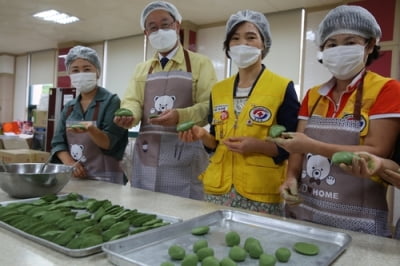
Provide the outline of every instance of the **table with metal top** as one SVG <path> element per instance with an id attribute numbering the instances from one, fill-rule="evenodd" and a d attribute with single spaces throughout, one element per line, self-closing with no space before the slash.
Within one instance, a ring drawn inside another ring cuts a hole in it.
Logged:
<path id="1" fill-rule="evenodd" d="M 118 204 L 130 209 L 139 209 L 144 211 L 153 212 L 176 217 L 186 220 L 219 210 L 221 210 L 221 206 L 206 202 L 133 188 L 128 185 L 124 186 L 98 181 L 72 179 L 64 188 L 61 193 L 75 192 L 85 196 L 100 199 L 108 199 L 114 204 Z M 48 248 L 0 227 L 0 247 L 3 254 L 0 258 L 0 265 L 39 265 L 43 266 L 50 265 L 94 265 L 98 266 L 105 265 L 112 265 L 104 252 L 85 257 L 77 258 L 68 256 Z M 270 215 L 248 212 L 255 214 L 279 220 L 283 220 L 305 225 L 338 232 L 343 232 L 350 235 L 352 240 L 347 249 L 334 261 L 333 265 L 349 265 L 353 266 L 358 265 L 362 266 L 369 265 L 400 265 L 400 241 L 376 236 L 338 229 Z M 15 200 L 0 190 L 0 202 Z M 233 210 L 246 211 L 241 209 L 229 208 Z"/>

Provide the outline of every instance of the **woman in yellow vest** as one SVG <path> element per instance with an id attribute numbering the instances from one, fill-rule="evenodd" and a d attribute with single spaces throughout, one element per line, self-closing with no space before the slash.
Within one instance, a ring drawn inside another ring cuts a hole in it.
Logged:
<path id="1" fill-rule="evenodd" d="M 379 40 L 381 36 L 381 29 L 372 14 L 362 7 L 342 5 L 330 11 L 319 25 L 317 41 L 321 52 L 321 62 L 332 73 L 333 78 L 326 83 L 310 89 L 303 101 L 300 109 L 297 133 L 285 133 L 277 143 L 291 153 L 288 164 L 287 179 L 282 188 L 282 193 L 289 202 L 298 194 L 301 200 L 300 204 L 288 208 L 288 214 L 292 217 L 317 223 L 355 231 L 384 236 L 390 236 L 388 221 L 388 208 L 386 200 L 387 183 L 378 177 L 368 178 L 361 178 L 342 170 L 339 166 L 330 164 L 330 159 L 336 151 L 365 151 L 386 158 L 392 155 L 400 128 L 399 120 L 400 116 L 400 82 L 384 77 L 365 69 L 379 54 Z"/>
<path id="2" fill-rule="evenodd" d="M 297 116 L 299 105 L 293 82 L 270 71 L 262 64 L 262 60 L 268 52 L 271 45 L 271 40 L 269 24 L 265 16 L 261 13 L 249 10 L 244 10 L 231 15 L 226 25 L 226 38 L 224 42 L 224 49 L 227 57 L 233 61 L 239 69 L 237 74 L 218 83 L 212 88 L 210 113 L 209 120 L 211 126 L 209 132 L 204 128 L 195 126 L 190 130 L 180 133 L 180 138 L 184 141 L 202 140 L 205 146 L 214 152 L 210 158 L 210 163 L 207 169 L 199 177 L 203 182 L 206 200 L 226 206 L 238 207 L 271 214 L 282 215 L 282 205 L 279 188 L 284 180 L 285 168 L 285 161 L 289 154 L 272 142 L 266 141 L 271 126 L 277 124 L 283 125 L 289 130 L 295 130 L 297 123 Z"/>

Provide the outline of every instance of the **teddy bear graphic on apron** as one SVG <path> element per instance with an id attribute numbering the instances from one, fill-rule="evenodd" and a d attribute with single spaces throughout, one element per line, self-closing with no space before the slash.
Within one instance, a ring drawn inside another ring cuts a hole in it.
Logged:
<path id="1" fill-rule="evenodd" d="M 93 142 L 88 133 L 75 133 L 67 129 L 67 140 L 70 146 L 70 154 L 74 160 L 80 160 L 80 162 L 84 167 L 88 175 L 87 179 L 97 180 L 120 184 L 125 184 L 124 174 L 119 161 L 112 157 L 103 153 L 101 149 Z M 92 120 L 96 122 L 99 108 L 99 101 L 96 105 Z M 72 105 L 67 113 L 67 117 L 68 117 L 73 107 Z"/>
<path id="2" fill-rule="evenodd" d="M 384 236 L 390 236 L 388 225 L 388 210 L 386 202 L 386 187 L 370 179 L 357 177 L 351 175 L 342 170 L 339 166 L 331 164 L 330 159 L 319 155 L 311 154 L 305 154 L 303 162 L 303 169 L 299 185 L 299 194 L 303 201 L 299 206 L 287 206 L 287 215 L 297 219 L 311 221 L 317 223 L 349 230 Z M 304 132 L 308 137 L 327 143 L 347 145 L 360 145 L 360 131 L 365 124 L 361 115 L 362 85 L 357 90 L 356 102 L 353 115 L 341 118 L 327 118 L 314 115 L 312 110 Z"/>
<path id="3" fill-rule="evenodd" d="M 192 85 L 192 76 L 189 56 L 187 51 L 184 50 L 187 71 L 178 70 L 174 71 L 152 73 L 152 67 L 150 68 L 145 87 L 144 96 L 143 116 L 141 120 L 141 124 L 138 136 L 135 142 L 133 161 L 133 169 L 131 181 L 132 186 L 153 191 L 161 192 L 189 198 L 199 199 L 203 199 L 203 187 L 198 178 L 199 174 L 204 171 L 208 163 L 208 156 L 201 142 L 197 141 L 192 143 L 184 143 L 180 141 L 176 130 L 176 126 L 168 127 L 153 125 L 148 122 L 151 115 L 160 113 L 164 111 L 176 108 L 185 108 L 193 105 Z"/>

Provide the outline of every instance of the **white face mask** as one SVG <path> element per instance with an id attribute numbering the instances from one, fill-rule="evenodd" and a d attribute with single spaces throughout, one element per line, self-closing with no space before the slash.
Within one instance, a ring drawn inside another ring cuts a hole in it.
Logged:
<path id="1" fill-rule="evenodd" d="M 261 54 L 261 49 L 252 46 L 244 45 L 235 45 L 237 46 L 232 46 L 229 51 L 229 55 L 234 63 L 240 68 L 245 68 L 249 66 L 254 64 L 259 58 Z"/>
<path id="2" fill-rule="evenodd" d="M 93 90 L 97 85 L 97 74 L 93 72 L 80 72 L 78 73 L 74 73 L 70 75 L 71 83 L 72 86 L 82 93 L 87 93 Z"/>
<path id="3" fill-rule="evenodd" d="M 229 55 L 234 63 L 239 67 L 237 68 L 245 68 L 252 65 L 253 64 L 257 61 L 261 54 L 261 49 L 255 48 L 257 47 L 246 45 L 241 45 L 243 44 L 239 45 L 236 45 L 229 48 Z"/>
<path id="4" fill-rule="evenodd" d="M 322 53 L 322 64 L 327 67 L 330 72 L 339 80 L 346 80 L 350 79 L 359 73 L 365 66 L 364 58 L 365 50 L 365 46 L 359 45 L 342 45 L 326 49 Z"/>
<path id="5" fill-rule="evenodd" d="M 177 34 L 175 30 L 171 29 L 163 30 L 164 29 L 160 29 L 157 31 L 152 33 L 148 36 L 151 46 L 159 52 L 167 52 L 171 50 L 175 45 L 178 39 L 177 38 Z"/>

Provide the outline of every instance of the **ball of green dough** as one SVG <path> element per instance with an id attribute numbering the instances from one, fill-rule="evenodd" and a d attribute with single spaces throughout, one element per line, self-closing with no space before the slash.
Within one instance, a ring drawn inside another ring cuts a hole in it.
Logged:
<path id="1" fill-rule="evenodd" d="M 255 241 L 251 241 L 247 246 L 247 250 L 251 258 L 258 259 L 263 252 L 264 252 L 261 243 L 257 240 Z"/>
<path id="2" fill-rule="evenodd" d="M 208 247 L 206 247 L 199 249 L 196 253 L 197 257 L 198 255 L 199 261 L 201 261 L 205 258 L 209 256 L 214 256 L 214 250 L 212 248 Z"/>
<path id="3" fill-rule="evenodd" d="M 204 258 L 201 265 L 204 266 L 220 266 L 220 263 L 218 259 L 213 256 L 209 256 L 205 258 Z"/>
<path id="4" fill-rule="evenodd" d="M 230 249 L 229 253 L 229 257 L 233 260 L 237 262 L 240 262 L 245 260 L 247 256 L 247 253 L 245 249 L 239 246 L 234 246 Z"/>
<path id="5" fill-rule="evenodd" d="M 229 231 L 231 232 L 226 233 L 225 237 L 225 241 L 227 245 L 227 246 L 232 247 L 240 244 L 240 236 L 237 232 L 233 231 Z"/>
<path id="6" fill-rule="evenodd" d="M 168 252 L 169 256 L 174 260 L 182 260 L 185 256 L 186 254 L 185 249 L 178 245 L 173 245 L 169 247 Z"/>
<path id="7" fill-rule="evenodd" d="M 288 248 L 284 247 L 280 247 L 282 248 L 278 248 L 275 252 L 275 255 L 278 261 L 281 262 L 288 262 L 290 258 L 291 254 L 291 252 Z"/>
<path id="8" fill-rule="evenodd" d="M 260 255 L 259 260 L 259 266 L 274 266 L 276 263 L 277 259 L 273 255 L 264 253 Z"/>
<path id="9" fill-rule="evenodd" d="M 237 266 L 236 262 L 231 259 L 232 258 L 226 257 L 224 258 L 220 261 L 220 266 Z"/>
<path id="10" fill-rule="evenodd" d="M 255 238 L 253 237 L 250 237 L 246 238 L 244 245 L 244 249 L 248 252 L 249 252 L 249 247 L 250 243 L 251 243 L 259 241 Z"/>
<path id="11" fill-rule="evenodd" d="M 184 258 L 181 263 L 181 266 L 197 266 L 197 264 L 199 260 L 198 261 L 198 256 L 195 254 L 187 254 Z"/>
<path id="12" fill-rule="evenodd" d="M 208 247 L 208 241 L 205 239 L 199 239 L 201 240 L 197 240 L 193 245 L 193 252 L 195 252 L 195 253 L 200 249 L 206 247 Z"/>

